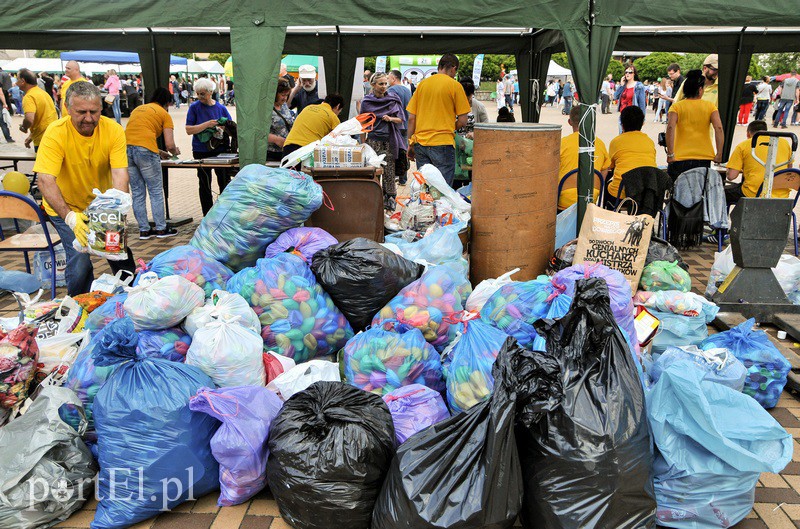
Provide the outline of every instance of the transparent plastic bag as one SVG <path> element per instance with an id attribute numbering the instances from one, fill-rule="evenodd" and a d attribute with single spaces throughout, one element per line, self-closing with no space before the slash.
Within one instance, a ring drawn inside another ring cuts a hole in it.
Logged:
<path id="1" fill-rule="evenodd" d="M 130 194 L 113 188 L 103 192 L 98 189 L 93 189 L 92 193 L 95 197 L 84 212 L 89 218 L 87 224 L 88 228 L 87 247 L 81 246 L 77 239 L 73 240 L 73 247 L 79 252 L 92 254 L 111 260 L 127 260 L 127 214 L 132 205 L 132 199 Z"/>
<path id="2" fill-rule="evenodd" d="M 239 323 L 260 335 L 261 331 L 261 325 L 258 317 L 245 299 L 238 294 L 227 292 L 223 290 L 215 290 L 204 305 L 193 310 L 184 320 L 183 327 L 190 336 L 194 336 L 197 330 L 218 319 L 231 319 L 237 317 Z"/>
<path id="3" fill-rule="evenodd" d="M 337 239 L 321 228 L 313 227 L 300 227 L 298 228 L 292 228 L 279 235 L 266 249 L 264 257 L 268 258 L 273 257 L 281 253 L 286 252 L 301 256 L 310 266 L 313 261 L 313 257 L 315 253 L 330 246 L 338 243 Z"/>
<path id="4" fill-rule="evenodd" d="M 691 289 L 691 278 L 686 270 L 680 267 L 677 261 L 673 262 L 663 261 L 655 261 L 645 266 L 640 279 L 640 284 L 642 289 L 648 291 L 654 291 L 677 290 L 683 292 L 689 292 Z"/>
<path id="5" fill-rule="evenodd" d="M 230 320 L 217 320 L 196 331 L 186 357 L 186 364 L 197 367 L 209 376 L 217 386 L 226 387 L 250 385 L 255 386 L 264 386 L 266 382 L 262 355 L 263 343 L 259 335 L 252 330 L 244 327 L 235 318 Z"/>
<path id="6" fill-rule="evenodd" d="M 474 288 L 465 305 L 465 309 L 469 311 L 480 312 L 493 294 L 503 286 L 512 283 L 511 276 L 519 271 L 519 267 L 504 274 L 495 279 L 487 279 L 482 281 Z"/>
<path id="7" fill-rule="evenodd" d="M 135 324 L 137 330 L 158 330 L 177 326 L 196 308 L 202 306 L 205 299 L 205 295 L 203 289 L 181 276 L 174 275 L 148 282 L 140 280 L 139 286 L 129 289 L 127 298 L 124 303 L 125 312 Z"/>
<path id="8" fill-rule="evenodd" d="M 439 392 L 420 384 L 412 384 L 407 386 L 402 386 L 384 395 L 383 398 L 392 416 L 398 446 L 404 443 L 408 438 L 430 426 L 449 418 L 450 414 Z"/>
<path id="9" fill-rule="evenodd" d="M 283 400 L 289 400 L 292 396 L 305 390 L 313 384 L 317 382 L 325 381 L 332 382 L 341 382 L 341 379 L 338 365 L 326 360 L 313 360 L 297 365 L 275 378 L 272 382 L 279 392 L 280 396 Z"/>
<path id="10" fill-rule="evenodd" d="M 137 285 L 142 274 L 149 271 L 156 273 L 159 278 L 163 278 L 173 275 L 180 275 L 203 289 L 206 298 L 210 297 L 215 290 L 224 289 L 228 280 L 233 274 L 227 267 L 211 258 L 202 251 L 190 245 L 185 245 L 172 248 L 157 255 L 148 264 L 140 266 L 139 272 L 132 286 Z"/>

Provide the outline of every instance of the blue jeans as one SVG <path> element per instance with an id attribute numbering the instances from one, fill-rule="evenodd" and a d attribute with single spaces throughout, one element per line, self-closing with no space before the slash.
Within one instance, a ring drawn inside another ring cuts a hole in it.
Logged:
<path id="1" fill-rule="evenodd" d="M 152 212 L 156 230 L 166 230 L 166 220 L 162 173 L 159 155 L 142 146 L 128 145 L 127 150 L 129 179 L 132 197 L 134 214 L 139 227 L 139 231 L 149 231 L 150 227 L 148 219 L 146 204 L 146 196 L 149 191 Z"/>
<path id="2" fill-rule="evenodd" d="M 174 92 L 173 95 L 174 103 L 176 108 L 180 108 L 180 93 L 178 92 Z"/>
<path id="3" fill-rule="evenodd" d="M 447 183 L 452 187 L 454 178 L 455 166 L 455 149 L 453 145 L 430 146 L 423 146 L 417 143 L 413 145 L 417 168 L 421 168 L 423 165 L 430 164 L 436 167 L 442 174 Z"/>
<path id="4" fill-rule="evenodd" d="M 114 100 L 112 104 L 112 109 L 114 117 L 117 123 L 121 123 L 120 97 L 120 95 L 118 94 L 114 96 Z"/>
<path id="5" fill-rule="evenodd" d="M 564 114 L 569 115 L 570 112 L 572 107 L 573 101 L 573 100 L 572 96 L 565 96 L 563 97 L 564 103 Z"/>
<path id="6" fill-rule="evenodd" d="M 1 114 L 0 116 L 0 130 L 2 130 L 3 135 L 6 141 L 8 142 L 12 142 L 13 140 L 12 135 L 11 137 L 10 131 L 4 119 L 3 120 Z"/>
<path id="7" fill-rule="evenodd" d="M 785 126 L 789 113 L 792 109 L 793 104 L 793 100 L 785 99 L 781 99 L 779 103 L 773 126 L 777 126 L 778 122 L 783 126 Z"/>

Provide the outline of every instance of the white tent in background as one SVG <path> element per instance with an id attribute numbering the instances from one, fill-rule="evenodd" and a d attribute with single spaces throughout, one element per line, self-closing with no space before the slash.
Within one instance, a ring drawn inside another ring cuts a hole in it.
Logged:
<path id="1" fill-rule="evenodd" d="M 550 60 L 548 68 L 547 77 L 567 77 L 572 75 L 570 70 L 561 66 L 554 62 L 555 61 Z"/>
<path id="2" fill-rule="evenodd" d="M 44 71 L 53 73 L 56 72 L 63 72 L 63 68 L 62 61 L 58 58 L 26 58 L 18 58 L 3 66 L 3 69 L 11 72 L 15 72 L 22 68 L 26 68 L 36 73 Z"/>
<path id="3" fill-rule="evenodd" d="M 209 60 L 207 61 L 196 61 L 199 66 L 204 69 L 207 73 L 212 74 L 224 74 L 225 72 L 224 67 L 217 62 L 218 61 Z"/>

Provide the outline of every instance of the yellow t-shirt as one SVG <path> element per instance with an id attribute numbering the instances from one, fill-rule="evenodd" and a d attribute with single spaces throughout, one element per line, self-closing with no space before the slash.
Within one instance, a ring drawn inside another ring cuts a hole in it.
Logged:
<path id="1" fill-rule="evenodd" d="M 321 139 L 332 131 L 340 122 L 338 117 L 332 110 L 331 106 L 324 102 L 319 104 L 306 106 L 297 117 L 285 141 L 285 145 L 297 145 L 302 147 Z"/>
<path id="2" fill-rule="evenodd" d="M 669 113 L 674 113 L 678 116 L 678 120 L 675 132 L 674 149 L 675 161 L 692 160 L 713 160 L 715 156 L 714 148 L 708 131 L 711 123 L 711 115 L 718 110 L 712 103 L 702 99 L 684 99 L 673 104 L 669 109 Z"/>
<path id="3" fill-rule="evenodd" d="M 569 172 L 578 168 L 578 164 L 579 132 L 573 132 L 573 133 L 561 139 L 559 178 L 561 178 Z M 595 156 L 594 165 L 595 169 L 602 171 L 606 169 L 610 166 L 610 160 L 607 149 L 603 141 L 596 137 L 595 144 Z M 558 208 L 560 210 L 566 209 L 577 201 L 577 187 L 563 188 L 559 197 Z M 599 190 L 596 189 L 594 195 L 596 200 Z"/>
<path id="4" fill-rule="evenodd" d="M 445 74 L 438 73 L 421 81 L 405 109 L 416 116 L 416 126 L 414 134 L 408 143 L 418 143 L 424 146 L 436 146 L 453 145 L 456 120 L 457 116 L 467 114 L 471 111 L 471 106 L 461 84 Z"/>
<path id="5" fill-rule="evenodd" d="M 62 83 L 60 90 L 61 99 L 61 103 L 62 117 L 67 115 L 66 101 L 66 97 L 67 91 L 70 85 L 76 82 L 83 81 L 88 81 L 83 76 L 75 80 L 68 80 Z"/>
<path id="6" fill-rule="evenodd" d="M 613 139 L 609 146 L 611 165 L 614 169 L 614 173 L 608 187 L 609 196 L 616 197 L 621 181 L 622 175 L 631 170 L 640 167 L 656 167 L 656 150 L 655 143 L 644 133 L 640 131 L 632 131 L 621 134 Z"/>
<path id="7" fill-rule="evenodd" d="M 129 145 L 140 146 L 146 148 L 154 153 L 158 153 L 158 147 L 156 139 L 163 134 L 163 129 L 174 129 L 173 120 L 167 111 L 162 106 L 155 103 L 151 103 L 135 108 L 131 113 L 125 131 L 128 146 Z"/>
<path id="8" fill-rule="evenodd" d="M 702 100 L 707 101 L 713 104 L 718 109 L 718 99 L 719 79 L 717 78 L 712 86 L 704 87 L 704 92 L 701 98 Z M 683 83 L 677 93 L 675 97 L 675 102 L 677 102 L 685 99 L 683 92 Z"/>
<path id="9" fill-rule="evenodd" d="M 52 98 L 43 90 L 37 86 L 34 86 L 25 93 L 22 103 L 23 107 L 23 113 L 35 113 L 34 121 L 30 129 L 31 138 L 34 146 L 39 146 L 43 135 L 49 124 L 57 120 L 58 118 L 54 102 Z"/>
<path id="10" fill-rule="evenodd" d="M 747 197 L 756 197 L 759 188 L 764 181 L 765 167 L 754 159 L 751 152 L 751 140 L 747 139 L 736 146 L 733 150 L 727 163 L 727 168 L 736 170 L 743 173 L 742 193 Z M 778 151 L 776 163 L 783 163 L 790 159 L 791 153 L 791 147 L 786 140 L 780 139 L 778 143 Z M 761 160 L 767 160 L 768 146 L 759 144 L 756 148 L 756 153 Z M 789 198 L 789 189 L 777 189 L 773 188 L 772 197 L 777 198 Z M 767 139 L 763 138 L 759 143 L 765 143 Z"/>
<path id="11" fill-rule="evenodd" d="M 94 197 L 91 191 L 95 188 L 104 191 L 112 187 L 111 169 L 128 168 L 125 134 L 123 128 L 112 119 L 101 117 L 93 135 L 89 137 L 83 136 L 73 127 L 70 117 L 66 116 L 54 122 L 46 131 L 38 150 L 33 170 L 38 173 L 43 173 L 55 176 L 57 185 L 65 201 L 72 211 L 83 211 L 90 204 Z M 47 202 L 43 201 L 44 208 L 48 215 L 57 215 Z"/>

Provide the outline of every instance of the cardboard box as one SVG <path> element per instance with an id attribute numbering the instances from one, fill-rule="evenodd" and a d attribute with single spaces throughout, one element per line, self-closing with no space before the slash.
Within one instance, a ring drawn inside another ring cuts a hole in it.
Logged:
<path id="1" fill-rule="evenodd" d="M 364 148 L 362 144 L 355 146 L 319 146 L 314 149 L 314 167 L 321 168 L 345 168 L 364 167 L 365 163 Z"/>

